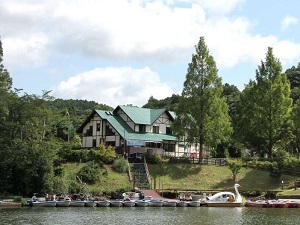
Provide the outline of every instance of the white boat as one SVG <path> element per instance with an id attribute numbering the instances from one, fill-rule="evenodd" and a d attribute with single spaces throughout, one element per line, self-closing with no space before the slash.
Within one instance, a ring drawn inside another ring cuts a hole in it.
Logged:
<path id="1" fill-rule="evenodd" d="M 27 200 L 27 202 L 28 202 L 30 206 L 39 207 L 55 207 L 56 205 L 56 200 L 48 200 L 40 199 L 35 196 L 31 197 L 33 198 Z"/>
<path id="2" fill-rule="evenodd" d="M 149 205 L 149 201 L 151 200 L 136 200 L 135 203 L 137 204 L 134 204 L 138 207 L 145 207 Z"/>
<path id="3" fill-rule="evenodd" d="M 37 201 L 33 201 L 29 204 L 32 206 L 37 207 L 43 207 L 44 205 L 44 201 L 36 200 Z"/>
<path id="4" fill-rule="evenodd" d="M 86 203 L 86 200 L 74 200 L 76 201 L 71 201 L 70 204 L 71 207 L 84 207 Z"/>
<path id="5" fill-rule="evenodd" d="M 60 199 L 56 202 L 56 206 L 59 207 L 69 207 L 71 202 L 71 199 L 69 197 L 65 197 L 61 199 Z"/>
<path id="6" fill-rule="evenodd" d="M 131 207 L 135 206 L 135 201 L 133 200 L 126 200 L 128 201 L 123 201 L 123 205 L 126 207 Z"/>
<path id="7" fill-rule="evenodd" d="M 50 201 L 45 201 L 44 204 L 45 207 L 56 207 L 57 201 L 55 200 L 48 200 Z"/>
<path id="8" fill-rule="evenodd" d="M 188 202 L 186 201 L 177 201 L 176 206 L 179 207 L 184 207 L 188 206 Z"/>
<path id="9" fill-rule="evenodd" d="M 153 199 L 149 201 L 148 204 L 149 206 L 154 207 L 162 207 L 164 203 L 164 201 L 159 199 Z"/>
<path id="10" fill-rule="evenodd" d="M 206 198 L 203 202 L 205 206 L 214 207 L 238 207 L 242 206 L 242 198 L 238 190 L 239 184 L 235 184 L 234 187 L 236 194 L 235 194 L 231 192 L 221 192 L 217 193 L 214 195 Z"/>
<path id="11" fill-rule="evenodd" d="M 111 200 L 110 202 L 110 206 L 113 207 L 119 207 L 123 206 L 123 200 Z"/>
<path id="12" fill-rule="evenodd" d="M 86 201 L 85 206 L 88 207 L 95 207 L 97 204 L 97 202 L 93 201 Z"/>
<path id="13" fill-rule="evenodd" d="M 193 207 L 200 207 L 201 206 L 201 202 L 199 201 L 190 201 L 189 203 L 188 201 L 188 206 Z"/>
<path id="14" fill-rule="evenodd" d="M 163 201 L 163 206 L 166 207 L 176 207 L 177 203 L 177 201 L 167 200 L 165 201 Z"/>
<path id="15" fill-rule="evenodd" d="M 101 200 L 96 202 L 98 207 L 106 207 L 110 206 L 110 201 L 108 200 Z"/>
<path id="16" fill-rule="evenodd" d="M 63 201 L 57 201 L 56 206 L 59 207 L 69 207 L 71 202 L 70 201 L 66 201 L 62 200 Z"/>

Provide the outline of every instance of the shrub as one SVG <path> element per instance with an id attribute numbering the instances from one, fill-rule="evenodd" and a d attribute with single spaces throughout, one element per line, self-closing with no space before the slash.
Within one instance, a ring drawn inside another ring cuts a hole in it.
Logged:
<path id="1" fill-rule="evenodd" d="M 281 175 L 281 170 L 277 162 L 273 162 L 270 167 L 270 176 L 275 179 L 279 179 L 280 178 L 282 174 Z"/>
<path id="2" fill-rule="evenodd" d="M 54 176 L 56 176 L 63 177 L 64 175 L 64 169 L 61 167 L 58 167 L 54 168 Z"/>
<path id="3" fill-rule="evenodd" d="M 126 159 L 122 158 L 117 158 L 114 162 L 112 167 L 114 170 L 115 171 L 119 173 L 126 173 L 128 170 L 128 161 Z"/>
<path id="4" fill-rule="evenodd" d="M 115 148 L 111 146 L 106 146 L 102 144 L 97 148 L 97 150 L 95 160 L 97 161 L 101 161 L 105 164 L 112 164 L 117 156 L 115 150 Z"/>
<path id="5" fill-rule="evenodd" d="M 83 166 L 79 171 L 77 174 L 82 180 L 84 182 L 91 184 L 95 184 L 99 178 L 100 174 L 99 175 L 100 166 L 96 163 L 93 161 L 89 162 L 88 161 L 87 165 Z"/>
<path id="6" fill-rule="evenodd" d="M 181 163 L 186 164 L 187 164 L 191 163 L 190 159 L 188 157 L 178 158 L 174 157 L 170 157 L 168 162 L 171 164 Z"/>
<path id="7" fill-rule="evenodd" d="M 80 184 L 74 179 L 72 180 L 71 180 L 69 184 L 68 193 L 78 193 L 80 192 L 82 187 L 81 184 Z"/>
<path id="8" fill-rule="evenodd" d="M 149 155 L 151 154 L 145 154 L 145 155 L 147 162 L 147 163 L 152 164 L 158 164 L 167 163 L 169 162 L 169 158 L 164 158 L 161 156 L 157 154 Z"/>

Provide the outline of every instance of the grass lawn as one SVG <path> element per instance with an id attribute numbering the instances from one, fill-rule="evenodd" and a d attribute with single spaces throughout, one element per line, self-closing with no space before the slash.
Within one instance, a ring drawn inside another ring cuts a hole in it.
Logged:
<path id="1" fill-rule="evenodd" d="M 263 191 L 274 190 L 281 191 L 282 186 L 281 180 L 275 180 L 271 178 L 268 171 L 257 170 L 244 168 L 241 169 L 237 176 L 237 181 L 234 182 L 232 178 L 232 174 L 230 170 L 227 166 L 223 166 L 186 164 L 171 164 L 165 166 L 162 168 L 157 165 L 148 165 L 150 174 L 156 182 L 156 188 L 161 188 L 165 189 L 182 188 L 186 188 L 201 190 L 226 190 L 233 189 L 234 183 L 239 183 L 241 185 L 240 190 L 258 190 Z M 295 177 L 284 175 L 282 177 L 286 185 L 283 187 L 286 188 L 295 180 Z"/>
<path id="2" fill-rule="evenodd" d="M 104 168 L 99 171 L 100 177 L 99 176 L 99 181 L 95 184 L 91 185 L 87 185 L 88 190 L 93 193 L 95 194 L 99 194 L 108 193 L 112 191 L 123 189 L 126 190 L 130 190 L 132 189 L 132 185 L 129 180 L 127 174 L 123 173 L 118 173 L 113 171 L 111 165 L 104 165 Z M 83 163 L 67 163 L 69 164 L 64 164 L 63 169 L 64 167 L 64 177 L 65 181 L 72 180 L 76 179 L 76 175 L 81 168 L 85 165 L 87 164 Z"/>
<path id="3" fill-rule="evenodd" d="M 283 175 L 280 180 L 275 180 L 271 178 L 268 171 L 242 168 L 238 174 L 236 182 L 232 181 L 232 175 L 230 169 L 226 166 L 203 165 L 193 164 L 168 164 L 163 166 L 163 167 L 157 164 L 148 164 L 149 171 L 152 179 L 152 188 L 154 188 L 154 183 L 156 183 L 156 189 L 170 189 L 179 188 L 201 190 L 225 190 L 232 191 L 234 183 L 239 183 L 241 186 L 238 190 L 245 191 L 270 191 L 268 190 L 280 191 L 285 195 L 300 195 L 300 190 L 293 190 L 293 181 L 300 178 L 286 175 Z M 121 190 L 121 189 L 130 191 L 133 187 L 126 173 L 117 173 L 113 171 L 110 165 L 105 165 L 103 169 L 101 169 L 99 181 L 96 184 L 88 185 L 88 190 L 96 194 L 108 193 L 112 191 Z M 76 173 L 86 164 L 82 163 L 69 163 L 64 165 L 64 179 L 69 180 L 76 179 Z M 284 182 L 284 190 L 282 191 L 282 179 Z"/>

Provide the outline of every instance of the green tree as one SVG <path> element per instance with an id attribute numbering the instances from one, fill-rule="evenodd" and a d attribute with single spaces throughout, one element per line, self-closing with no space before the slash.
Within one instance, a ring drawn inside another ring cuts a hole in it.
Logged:
<path id="1" fill-rule="evenodd" d="M 297 67 L 294 66 L 286 70 L 286 72 L 285 72 L 289 81 L 290 81 L 291 91 L 291 99 L 292 97 L 294 104 L 299 98 L 300 100 L 300 64 L 299 62 Z"/>
<path id="2" fill-rule="evenodd" d="M 171 111 L 174 111 L 179 101 L 180 96 L 175 94 L 174 94 L 170 97 L 168 97 L 164 99 L 160 100 L 155 99 L 153 96 L 150 97 L 148 101 L 144 106 L 143 104 L 143 108 L 159 109 L 164 108 Z"/>
<path id="3" fill-rule="evenodd" d="M 0 89 L 10 90 L 12 86 L 12 78 L 10 76 L 8 71 L 4 68 L 3 61 L 3 51 L 1 37 L 0 38 Z"/>
<path id="4" fill-rule="evenodd" d="M 237 180 L 237 175 L 240 171 L 242 167 L 242 163 L 240 161 L 234 160 L 227 160 L 227 164 L 232 173 L 232 177 L 234 182 L 238 181 Z"/>
<path id="5" fill-rule="evenodd" d="M 274 57 L 272 48 L 268 48 L 265 61 L 261 63 L 256 71 L 256 81 L 250 81 L 248 85 L 243 92 L 241 98 L 238 115 L 238 122 L 236 128 L 236 132 L 241 138 L 246 145 L 248 147 L 257 151 L 262 154 L 267 153 L 269 157 L 271 157 L 275 146 L 285 139 L 287 134 L 289 134 L 287 124 L 289 124 L 292 103 L 292 99 L 290 97 L 290 85 L 286 75 L 281 73 L 282 69 L 280 61 Z"/>
<path id="6" fill-rule="evenodd" d="M 300 115 L 300 99 L 298 100 L 297 100 L 293 107 L 292 113 L 293 129 L 292 128 L 293 135 L 292 142 L 291 140 L 292 150 L 293 150 L 292 153 L 299 153 L 300 151 Z"/>
<path id="7" fill-rule="evenodd" d="M 209 53 L 209 51 L 205 43 L 204 37 L 201 37 L 196 47 L 196 54 L 193 54 L 191 63 L 189 63 L 185 81 L 181 97 L 175 111 L 176 115 L 176 119 L 173 124 L 174 131 L 180 136 L 185 135 L 189 142 L 199 144 L 200 149 L 199 158 L 199 162 L 201 162 L 203 157 L 203 146 L 213 147 L 225 140 L 230 136 L 232 129 L 230 125 L 230 118 L 228 114 L 228 107 L 225 98 L 221 96 L 223 91 L 221 78 L 218 76 L 216 64 L 213 57 Z"/>

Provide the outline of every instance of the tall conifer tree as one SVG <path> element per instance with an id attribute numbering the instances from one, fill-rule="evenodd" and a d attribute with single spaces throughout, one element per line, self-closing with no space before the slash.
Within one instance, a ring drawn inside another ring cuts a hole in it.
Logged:
<path id="1" fill-rule="evenodd" d="M 199 144 L 200 149 L 199 156 L 199 162 L 201 162 L 203 158 L 203 147 L 214 147 L 229 137 L 232 130 L 230 123 L 230 118 L 228 112 L 228 107 L 224 97 L 221 97 L 223 89 L 221 79 L 217 73 L 218 71 L 213 56 L 209 54 L 209 51 L 205 43 L 204 37 L 200 37 L 199 43 L 195 47 L 196 53 L 192 55 L 192 61 L 189 63 L 181 97 L 175 111 L 176 115 L 176 119 L 174 123 L 174 131 L 178 134 L 186 136 L 189 143 Z"/>
<path id="2" fill-rule="evenodd" d="M 262 154 L 267 153 L 271 158 L 275 145 L 284 138 L 286 131 L 286 125 L 290 118 L 292 104 L 292 100 L 290 97 L 290 84 L 285 74 L 282 74 L 282 67 L 280 61 L 274 57 L 272 48 L 269 47 L 267 52 L 265 61 L 261 63 L 256 71 L 256 81 L 250 81 L 249 85 L 243 92 L 241 99 L 239 110 L 239 122 L 237 127 L 237 131 L 243 140 L 249 147 Z"/>

